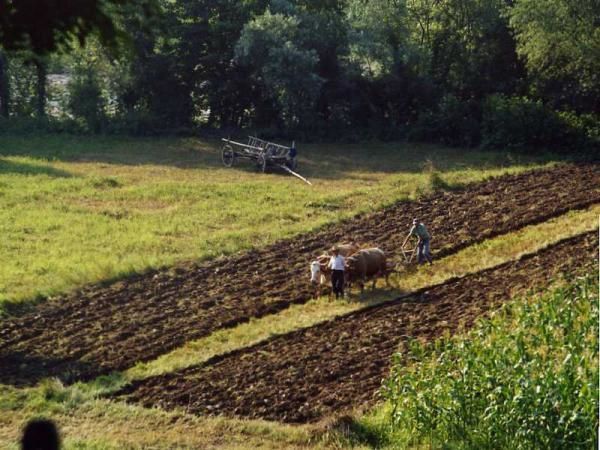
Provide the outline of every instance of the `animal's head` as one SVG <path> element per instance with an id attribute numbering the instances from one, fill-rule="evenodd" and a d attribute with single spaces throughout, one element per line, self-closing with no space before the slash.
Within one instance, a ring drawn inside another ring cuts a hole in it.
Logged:
<path id="1" fill-rule="evenodd" d="M 315 259 L 319 262 L 321 270 L 322 271 L 326 270 L 330 258 L 327 254 L 323 254 L 319 256 Z"/>
<path id="2" fill-rule="evenodd" d="M 357 259 L 354 255 L 350 257 L 346 258 L 346 272 L 348 276 L 352 276 L 356 273 L 357 267 Z"/>

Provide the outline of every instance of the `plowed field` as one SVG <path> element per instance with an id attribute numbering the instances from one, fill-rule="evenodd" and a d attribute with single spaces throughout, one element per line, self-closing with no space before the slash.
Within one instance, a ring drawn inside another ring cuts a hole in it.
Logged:
<path id="1" fill-rule="evenodd" d="M 551 278 L 567 272 L 573 274 L 595 267 L 598 244 L 597 231 L 567 239 L 541 251 L 487 270 L 450 281 L 388 303 L 366 309 L 302 330 L 273 338 L 265 342 L 218 357 L 203 365 L 137 382 L 123 394 L 130 400 L 153 406 L 160 405 L 165 408 L 181 407 L 190 412 L 204 414 L 221 414 L 293 422 L 310 422 L 334 412 L 373 401 L 384 377 L 388 372 L 392 354 L 411 337 L 426 340 L 434 339 L 446 331 L 453 332 L 461 325 L 468 326 L 477 318 L 509 299 L 511 295 L 527 290 L 532 286 L 545 286 Z"/>
<path id="2" fill-rule="evenodd" d="M 419 217 L 428 225 L 433 237 L 434 256 L 446 255 L 472 244 L 580 208 L 600 202 L 600 167 L 595 165 L 566 165 L 551 169 L 495 178 L 458 192 L 440 192 L 416 202 L 400 202 L 377 213 L 360 216 L 293 239 L 278 242 L 265 248 L 201 264 L 150 272 L 106 287 L 93 286 L 39 306 L 31 313 L 3 322 L 0 332 L 0 382 L 21 385 L 31 383 L 44 376 L 59 376 L 64 380 L 86 379 L 105 373 L 130 367 L 138 361 L 150 360 L 187 342 L 207 335 L 220 328 L 233 326 L 255 317 L 276 313 L 294 303 L 305 303 L 310 297 L 307 272 L 310 258 L 337 241 L 351 240 L 380 246 L 397 259 L 401 244 L 413 217 Z"/>

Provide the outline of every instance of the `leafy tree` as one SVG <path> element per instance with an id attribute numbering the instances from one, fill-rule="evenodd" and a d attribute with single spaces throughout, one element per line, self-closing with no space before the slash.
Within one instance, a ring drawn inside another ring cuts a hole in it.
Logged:
<path id="1" fill-rule="evenodd" d="M 9 86 L 8 65 L 8 61 L 4 53 L 5 52 L 0 51 L 0 116 L 7 118 L 9 117 L 10 90 Z"/>
<path id="2" fill-rule="evenodd" d="M 362 107 L 356 110 L 356 121 L 361 119 L 381 137 L 397 137 L 407 123 L 416 119 L 419 110 L 432 105 L 432 84 L 430 80 L 427 59 L 427 45 L 412 35 L 417 26 L 416 20 L 411 16 L 410 5 L 404 0 L 375 0 L 371 2 L 356 0 L 350 3 L 348 10 L 350 26 L 350 63 L 355 67 L 351 69 L 359 74 L 360 98 L 364 99 Z"/>
<path id="3" fill-rule="evenodd" d="M 252 67 L 254 77 L 262 82 L 266 93 L 281 109 L 283 122 L 290 127 L 294 127 L 308 118 L 318 96 L 323 81 L 316 73 L 318 58 L 316 50 L 307 47 L 300 30 L 300 21 L 298 17 L 275 13 L 267 10 L 264 14 L 255 18 L 244 27 L 236 49 L 236 55 L 239 62 Z"/>
<path id="4" fill-rule="evenodd" d="M 157 13 L 157 0 L 65 0 L 61 1 L 51 0 L 0 0 L 0 46 L 8 50 L 31 50 L 38 55 L 53 52 L 60 48 L 72 48 L 74 43 L 78 42 L 82 45 L 90 34 L 96 32 L 104 45 L 115 46 L 119 37 L 126 37 L 119 30 L 116 20 L 134 9 L 142 19 Z"/>
<path id="5" fill-rule="evenodd" d="M 42 119 L 46 117 L 47 87 L 47 63 L 45 59 L 38 57 L 32 60 L 32 64 L 34 65 L 36 73 L 36 114 L 38 118 Z"/>
<path id="6" fill-rule="evenodd" d="M 600 2 L 596 0 L 518 0 L 507 11 L 511 26 L 515 31 L 519 54 L 524 57 L 532 79 L 533 91 L 553 103 L 557 107 L 571 106 L 584 110 L 600 110 Z"/>
<path id="7" fill-rule="evenodd" d="M 175 49 L 172 55 L 179 59 L 181 80 L 185 80 L 193 99 L 195 116 L 204 116 L 208 111 L 208 124 L 212 126 L 248 126 L 248 115 L 258 105 L 268 105 L 269 101 L 265 99 L 259 88 L 249 75 L 248 69 L 237 64 L 235 60 L 235 47 L 244 26 L 254 15 L 264 11 L 266 0 L 179 0 L 176 14 L 179 23 L 172 26 Z M 264 107 L 261 111 L 265 112 L 270 108 Z"/>
<path id="8" fill-rule="evenodd" d="M 429 25 L 428 41 L 431 46 L 431 75 L 436 83 L 445 92 L 454 94 L 464 99 L 473 98 L 480 100 L 490 93 L 499 92 L 512 92 L 518 89 L 519 80 L 523 77 L 523 71 L 515 51 L 515 44 L 508 27 L 507 20 L 502 16 L 503 0 L 449 0 L 435 4 L 433 15 L 433 24 Z"/>
<path id="9" fill-rule="evenodd" d="M 7 97 L 10 101 L 9 106 L 11 117 L 33 117 L 36 111 L 36 94 L 37 78 L 36 73 L 31 62 L 31 54 L 20 52 L 11 55 L 10 62 L 8 65 L 8 82 L 9 90 Z"/>
<path id="10" fill-rule="evenodd" d="M 355 0 L 348 6 L 348 14 L 351 27 L 351 37 L 350 42 L 351 58 L 360 65 L 363 75 L 369 78 L 373 78 L 382 75 L 391 74 L 395 65 L 406 63 L 412 50 L 407 23 L 407 9 L 405 0 L 375 0 L 367 2 L 360 0 Z"/>
<path id="11" fill-rule="evenodd" d="M 89 69 L 78 75 L 73 79 L 69 85 L 69 101 L 68 106 L 70 111 L 75 118 L 82 120 L 89 131 L 96 132 L 100 131 L 105 118 L 104 109 L 104 100 L 99 83 L 93 71 Z"/>

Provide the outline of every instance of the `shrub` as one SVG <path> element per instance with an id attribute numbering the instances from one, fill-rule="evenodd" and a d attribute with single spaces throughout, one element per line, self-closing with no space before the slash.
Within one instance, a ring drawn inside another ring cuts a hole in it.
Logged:
<path id="1" fill-rule="evenodd" d="M 536 101 L 523 97 L 508 97 L 501 95 L 492 95 L 484 102 L 482 122 L 482 144 L 483 148 L 538 149 L 571 150 L 577 152 L 583 152 L 600 148 L 600 117 L 592 114 L 578 114 L 569 111 L 557 112 L 543 105 L 541 101 Z"/>
<path id="2" fill-rule="evenodd" d="M 19 116 L 8 119 L 0 118 L 0 133 L 8 133 L 16 135 L 31 135 L 43 133 L 67 133 L 80 134 L 86 131 L 85 126 L 73 119 L 64 118 L 60 119 L 56 119 L 51 117 L 47 117 L 42 119 L 34 117 L 17 117 Z"/>
<path id="3" fill-rule="evenodd" d="M 105 121 L 104 106 L 104 101 L 99 83 L 91 73 L 87 73 L 72 80 L 68 85 L 69 95 L 68 108 L 75 118 L 83 121 L 89 131 L 96 133 L 100 131 Z"/>
<path id="4" fill-rule="evenodd" d="M 558 112 L 558 117 L 564 125 L 569 131 L 572 143 L 580 150 L 600 150 L 600 116 L 592 114 L 577 114 L 570 111 Z"/>
<path id="5" fill-rule="evenodd" d="M 105 132 L 109 134 L 129 134 L 137 136 L 153 136 L 161 134 L 166 134 L 172 131 L 171 129 L 165 129 L 165 123 L 157 117 L 152 115 L 146 111 L 140 110 L 119 114 L 109 118 L 106 123 Z"/>
<path id="6" fill-rule="evenodd" d="M 415 141 L 438 142 L 446 145 L 472 147 L 478 145 L 480 140 L 480 127 L 478 119 L 478 104 L 473 101 L 463 101 L 450 94 L 443 97 L 435 111 L 426 110 L 420 114 L 416 124 L 409 130 L 408 139 Z"/>
<path id="7" fill-rule="evenodd" d="M 538 300 L 523 301 L 508 306 L 488 320 L 480 322 L 467 337 L 446 338 L 429 345 L 414 344 L 405 358 L 397 357 L 384 392 L 392 407 L 392 428 L 411 432 L 417 444 L 428 442 L 433 448 L 484 449 L 506 448 L 515 449 L 561 448 L 570 449 L 597 449 L 598 407 L 598 285 L 595 276 L 578 280 L 573 285 L 559 289 Z"/>

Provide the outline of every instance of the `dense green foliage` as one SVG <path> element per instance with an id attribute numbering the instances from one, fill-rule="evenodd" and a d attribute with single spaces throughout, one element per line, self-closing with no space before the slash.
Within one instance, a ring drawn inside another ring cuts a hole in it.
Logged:
<path id="1" fill-rule="evenodd" d="M 568 0 L 541 1 L 537 0 L 519 0 L 508 12 L 510 23 L 515 31 L 519 54 L 523 55 L 530 71 L 534 73 L 532 89 L 536 91 L 538 95 L 557 107 L 564 105 L 583 110 L 600 110 L 600 2 L 596 0 L 579 0 L 575 2 Z"/>
<path id="2" fill-rule="evenodd" d="M 401 431 L 415 441 L 437 448 L 480 449 L 536 449 L 541 448 L 590 449 L 597 448 L 598 410 L 598 286 L 596 276 L 574 280 L 572 284 L 545 295 L 541 298 L 512 304 L 492 316 L 491 320 L 481 322 L 465 337 L 446 338 L 428 346 L 415 343 L 409 352 L 399 355 L 387 384 L 386 395 L 391 404 L 391 436 Z"/>
<path id="3" fill-rule="evenodd" d="M 580 147 L 585 147 L 587 142 L 599 142 L 600 124 L 597 117 L 590 114 L 582 114 L 578 115 L 572 112 L 558 112 L 543 104 L 541 100 L 535 101 L 525 97 L 507 97 L 499 94 L 488 97 L 484 103 L 483 108 L 481 132 L 482 136 L 482 145 L 487 148 L 556 148 L 561 146 Z"/>
<path id="4" fill-rule="evenodd" d="M 30 50 L 37 54 L 43 54 L 62 48 L 70 48 L 77 41 L 84 43 L 86 38 L 94 31 L 106 45 L 115 45 L 119 35 L 118 19 L 124 16 L 131 17 L 132 13 L 148 18 L 158 12 L 155 0 L 80 0 L 74 1 L 32 0 L 0 0 L 0 46 L 12 50 Z"/>
<path id="5" fill-rule="evenodd" d="M 600 6 L 598 0 L 575 2 L 567 0 L 370 0 L 175 0 L 160 1 L 161 13 L 144 22 L 144 8 L 135 2 L 114 16 L 115 26 L 133 42 L 117 55 L 99 44 L 103 39 L 88 39 L 87 48 L 41 61 L 24 53 L 6 52 L 0 62 L 0 113 L 6 117 L 44 117 L 49 104 L 56 105 L 48 120 L 62 122 L 59 129 L 150 134 L 208 128 L 257 130 L 265 136 L 291 136 L 353 140 L 371 137 L 386 139 L 404 138 L 464 146 L 525 147 L 585 148 L 600 145 L 597 136 L 600 89 Z M 96 83 L 101 97 L 96 103 L 101 121 L 90 119 L 89 107 L 79 108 L 83 80 Z M 57 100 L 43 90 L 44 74 L 63 73 L 74 86 Z M 517 125 L 522 115 L 532 113 L 525 123 L 534 125 L 536 136 L 522 136 L 526 124 Z M 81 66 L 94 73 L 82 79 Z"/>

